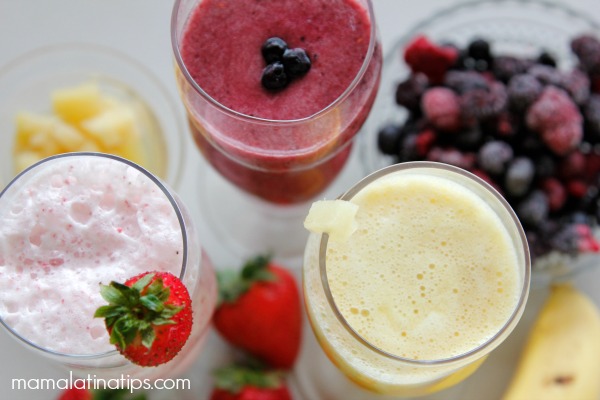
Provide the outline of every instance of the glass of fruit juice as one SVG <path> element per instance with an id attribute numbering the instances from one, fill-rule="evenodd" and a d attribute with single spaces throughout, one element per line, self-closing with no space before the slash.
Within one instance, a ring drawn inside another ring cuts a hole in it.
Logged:
<path id="1" fill-rule="evenodd" d="M 198 148 L 213 169 L 207 169 L 209 183 L 202 185 L 201 196 L 209 203 L 218 199 L 218 207 L 202 206 L 208 216 L 214 216 L 215 228 L 226 232 L 229 242 L 235 241 L 236 229 L 223 229 L 231 215 L 236 215 L 233 226 L 248 226 L 250 222 L 239 220 L 260 214 L 256 221 L 262 231 L 277 218 L 274 208 L 281 210 L 286 228 L 298 226 L 286 219 L 297 205 L 307 206 L 309 201 L 329 187 L 345 165 L 351 153 L 353 139 L 369 113 L 378 88 L 382 59 L 371 0 L 312 0 L 302 3 L 292 0 L 222 2 L 214 0 L 177 0 L 174 7 L 171 27 L 176 77 L 181 97 L 186 108 L 192 135 Z M 277 231 L 267 242 L 281 241 L 282 231 Z M 237 210 L 254 208 L 240 216 Z M 305 208 L 297 216 L 303 218 Z"/>
<path id="2" fill-rule="evenodd" d="M 68 153 L 47 158 L 24 170 L 0 193 L 0 217 L 3 222 L 0 232 L 0 322 L 14 338 L 41 356 L 52 359 L 78 376 L 89 374 L 111 378 L 126 376 L 149 379 L 180 374 L 195 361 L 206 336 L 216 297 L 216 287 L 213 269 L 199 243 L 192 220 L 180 198 L 156 177 L 136 164 L 117 156 L 98 153 Z M 102 319 L 94 318 L 95 310 L 106 303 L 100 292 L 100 284 L 107 285 L 112 281 L 121 282 L 148 271 L 169 272 L 180 279 L 187 289 L 191 299 L 193 319 L 191 333 L 182 349 L 170 362 L 154 367 L 140 367 L 122 356 L 109 341 L 109 335 Z"/>
<path id="3" fill-rule="evenodd" d="M 431 394 L 454 385 L 473 373 L 490 352 L 506 339 L 520 319 L 529 293 L 530 273 L 529 251 L 522 227 L 509 205 L 493 188 L 477 177 L 459 168 L 434 162 L 409 162 L 382 169 L 366 177 L 335 201 L 315 202 L 305 222 L 311 232 L 306 249 L 303 276 L 307 312 L 315 335 L 324 352 L 337 367 L 367 395 L 346 398 L 376 398 L 378 394 L 399 397 Z"/>

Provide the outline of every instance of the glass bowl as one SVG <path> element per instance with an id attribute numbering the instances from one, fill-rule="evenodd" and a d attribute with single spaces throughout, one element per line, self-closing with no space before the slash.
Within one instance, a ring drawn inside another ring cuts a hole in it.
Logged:
<path id="1" fill-rule="evenodd" d="M 47 130 L 43 124 L 32 129 L 34 139 L 26 138 L 24 143 L 34 143 L 40 149 L 32 159 L 70 151 L 97 151 L 116 154 L 139 164 L 176 189 L 180 180 L 184 161 L 183 137 L 185 124 L 174 101 L 158 78 L 140 63 L 126 55 L 112 49 L 93 44 L 81 43 L 64 43 L 36 49 L 24 54 L 0 68 L 0 130 L 3 136 L 0 166 L 0 184 L 5 185 L 29 162 L 27 157 L 21 159 L 19 167 L 13 150 L 23 141 L 21 136 L 17 139 L 17 118 L 23 114 L 46 117 L 54 117 L 52 97 L 58 90 L 69 89 L 91 84 L 108 103 L 117 104 L 117 108 L 132 115 L 136 132 L 128 142 L 115 147 L 107 138 L 100 142 L 109 145 L 97 148 L 97 136 L 84 135 L 86 143 L 80 144 L 81 140 L 77 138 L 76 145 L 84 147 L 71 150 L 72 146 L 66 147 L 54 143 L 48 144 L 35 131 Z M 102 132 L 102 125 L 96 129 Z M 74 128 L 78 122 L 70 124 Z"/>
<path id="2" fill-rule="evenodd" d="M 537 57 L 543 50 L 551 54 L 557 62 L 557 68 L 562 70 L 575 66 L 577 61 L 570 48 L 570 42 L 577 34 L 600 32 L 600 23 L 585 15 L 562 4 L 533 0 L 485 0 L 466 2 L 442 9 L 418 23 L 395 43 L 386 55 L 383 67 L 381 86 L 372 111 L 364 126 L 361 134 L 360 157 L 365 175 L 396 162 L 395 157 L 382 154 L 378 148 L 377 138 L 379 130 L 390 123 L 403 124 L 410 114 L 395 102 L 396 86 L 410 75 L 410 69 L 403 60 L 403 51 L 413 38 L 421 34 L 438 44 L 452 44 L 463 49 L 474 39 L 483 38 L 490 42 L 493 53 L 497 55 L 512 55 L 520 57 Z M 534 282 L 543 283 L 568 278 L 582 270 L 600 264 L 598 253 L 571 256 L 553 251 L 541 257 L 537 257 L 534 264 Z"/>

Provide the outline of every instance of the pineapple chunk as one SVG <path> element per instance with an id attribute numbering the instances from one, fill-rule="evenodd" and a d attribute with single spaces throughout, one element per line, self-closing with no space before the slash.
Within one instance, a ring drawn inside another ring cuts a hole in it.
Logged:
<path id="1" fill-rule="evenodd" d="M 81 132 L 77 129 L 71 125 L 64 123 L 61 119 L 55 118 L 52 128 L 49 133 L 52 139 L 60 146 L 66 151 L 74 151 L 82 145 L 85 140 L 85 138 Z"/>
<path id="2" fill-rule="evenodd" d="M 310 231 L 316 233 L 327 233 L 330 240 L 343 241 L 347 241 L 357 228 L 357 223 L 355 217 L 359 207 L 355 204 L 347 201 L 339 200 L 322 200 L 313 203 L 304 222 L 304 227 Z"/>
<path id="3" fill-rule="evenodd" d="M 18 173 L 22 171 L 31 165 L 39 161 L 44 158 L 42 155 L 34 151 L 30 151 L 24 150 L 26 151 L 17 152 L 14 157 L 14 167 L 16 172 Z"/>
<path id="4" fill-rule="evenodd" d="M 135 117 L 130 108 L 124 107 L 119 107 L 106 110 L 91 118 L 86 120 L 81 123 L 82 128 L 102 145 L 108 149 L 114 148 L 122 144 L 127 138 L 137 136 Z"/>
<path id="5" fill-rule="evenodd" d="M 62 119 L 67 122 L 76 124 L 95 115 L 100 112 L 103 108 L 104 103 L 98 85 L 91 83 L 85 83 L 78 86 L 55 90 L 51 95 L 54 112 Z"/>

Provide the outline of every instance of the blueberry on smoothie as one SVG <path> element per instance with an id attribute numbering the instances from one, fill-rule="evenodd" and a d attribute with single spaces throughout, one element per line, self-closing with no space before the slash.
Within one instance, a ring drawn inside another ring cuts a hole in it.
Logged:
<path id="1" fill-rule="evenodd" d="M 284 66 L 281 62 L 273 62 L 275 63 L 268 64 L 263 70 L 261 81 L 262 85 L 267 89 L 272 90 L 276 90 L 284 88 L 289 82 Z"/>
<path id="2" fill-rule="evenodd" d="M 285 51 L 288 49 L 287 43 L 282 39 L 278 37 L 270 37 L 262 44 L 261 50 L 263 57 L 266 63 L 269 64 L 279 61 L 281 61 Z"/>

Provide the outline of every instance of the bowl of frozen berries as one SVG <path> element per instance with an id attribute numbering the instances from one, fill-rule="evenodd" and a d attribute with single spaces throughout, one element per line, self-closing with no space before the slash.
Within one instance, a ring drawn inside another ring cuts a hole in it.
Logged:
<path id="1" fill-rule="evenodd" d="M 362 159 L 366 174 L 393 163 L 421 160 L 443 162 L 463 168 L 486 180 L 506 198 L 517 214 L 526 232 L 532 257 L 534 274 L 539 280 L 563 278 L 600 262 L 600 238 L 598 226 L 600 212 L 600 25 L 585 15 L 557 4 L 540 1 L 507 0 L 469 2 L 439 12 L 416 26 L 393 47 L 385 60 L 380 91 L 372 112 L 363 129 Z"/>

